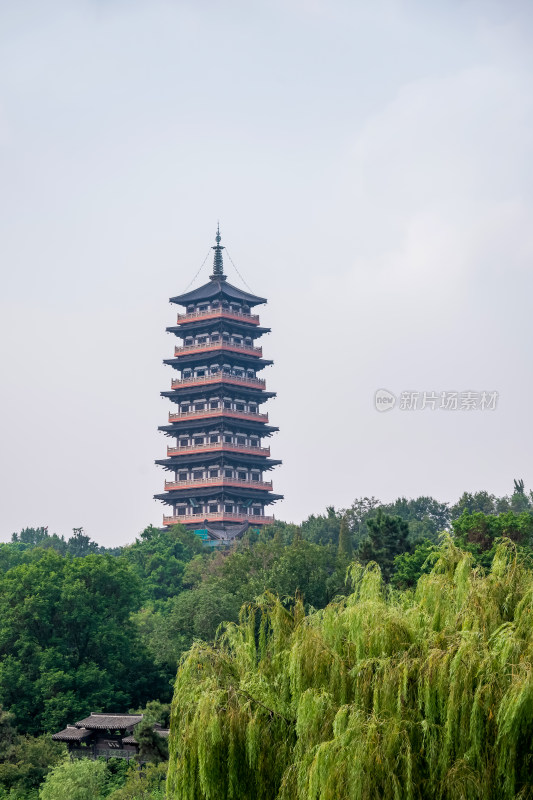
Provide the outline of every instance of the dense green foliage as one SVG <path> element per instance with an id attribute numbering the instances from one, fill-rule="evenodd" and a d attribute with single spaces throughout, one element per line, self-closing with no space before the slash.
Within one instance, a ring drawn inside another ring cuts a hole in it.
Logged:
<path id="1" fill-rule="evenodd" d="M 88 759 L 82 759 L 71 761 L 67 759 L 56 766 L 49 772 L 40 791 L 40 800 L 95 800 L 103 795 L 106 785 L 106 765 L 102 760 L 92 761 Z"/>
<path id="2" fill-rule="evenodd" d="M 346 574 L 352 558 L 363 565 L 376 562 L 386 583 L 395 589 L 410 589 L 442 559 L 439 536 L 445 528 L 475 566 L 490 569 L 502 537 L 513 540 L 524 564 L 533 554 L 533 502 L 522 481 L 516 480 L 511 496 L 498 498 L 485 492 L 465 493 L 454 506 L 427 497 L 400 499 L 385 505 L 373 497 L 356 499 L 348 509 L 327 508 L 324 514 L 312 515 L 299 526 L 278 522 L 259 533 L 250 533 L 227 550 L 213 551 L 180 525 L 165 531 L 150 526 L 128 547 L 103 549 L 77 528 L 68 540 L 43 528 L 25 529 L 0 546 L 0 709 L 0 778 L 0 800 L 35 800 L 46 776 L 63 759 L 64 747 L 52 744 L 47 734 L 94 711 L 144 709 L 149 719 L 168 726 L 168 707 L 178 664 L 188 651 L 195 652 L 214 642 L 228 623 L 238 623 L 241 606 L 250 608 L 258 596 L 280 597 L 280 608 L 290 616 L 295 606 L 310 617 L 350 603 Z M 106 767 L 103 796 L 162 799 L 164 764 L 150 771 L 150 781 L 114 758 Z M 145 723 L 138 732 L 144 752 L 156 760 L 166 757 L 165 746 Z M 258 641 L 269 633 L 261 632 L 261 612 L 254 617 Z"/>
<path id="3" fill-rule="evenodd" d="M 153 696 L 159 680 L 156 670 L 136 635 L 130 616 L 139 588 L 135 577 L 123 560 L 107 555 L 89 555 L 83 558 L 63 557 L 53 550 L 32 550 L 27 561 L 0 575 L 0 704 L 11 712 L 21 730 L 28 733 L 56 730 L 70 718 L 84 716 L 88 710 L 109 707 L 126 710 L 133 705 L 139 705 Z"/>
<path id="4" fill-rule="evenodd" d="M 473 555 L 458 549 L 451 540 L 441 547 L 433 570 L 420 578 L 415 592 L 393 592 L 384 585 L 378 567 L 354 565 L 351 571 L 352 593 L 321 610 L 306 614 L 301 600 L 289 605 L 268 594 L 243 608 L 239 624 L 229 625 L 213 646 L 196 643 L 178 670 L 172 714 L 171 752 L 167 792 L 169 800 L 217 800 L 222 797 L 243 800 L 371 800 L 409 800 L 473 798 L 499 800 L 530 797 L 533 791 L 530 765 L 533 730 L 533 678 L 530 671 L 533 652 L 533 574 L 521 564 L 511 543 L 498 544 L 489 574 L 473 567 Z"/>
<path id="5" fill-rule="evenodd" d="M 141 770 L 136 765 L 117 759 L 104 760 L 74 759 L 65 758 L 48 772 L 39 792 L 38 800 L 124 800 L 163 800 L 167 768 L 167 764 L 149 765 Z"/>

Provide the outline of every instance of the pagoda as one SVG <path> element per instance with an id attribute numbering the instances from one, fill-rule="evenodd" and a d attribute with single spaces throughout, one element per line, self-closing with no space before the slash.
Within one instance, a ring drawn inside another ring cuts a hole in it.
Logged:
<path id="1" fill-rule="evenodd" d="M 172 474 L 165 482 L 165 492 L 154 497 L 171 507 L 172 513 L 162 519 L 166 527 L 179 523 L 193 530 L 211 545 L 225 544 L 241 536 L 249 527 L 256 528 L 274 522 L 265 509 L 283 496 L 274 494 L 272 484 L 264 475 L 281 461 L 270 458 L 270 448 L 262 442 L 279 429 L 269 425 L 268 414 L 262 411 L 263 404 L 276 393 L 266 391 L 264 380 L 257 373 L 274 362 L 262 358 L 262 348 L 255 343 L 269 328 L 261 327 L 258 315 L 252 313 L 253 307 L 266 303 L 266 299 L 241 290 L 228 282 L 223 269 L 223 249 L 219 228 L 217 228 L 213 268 L 209 282 L 190 292 L 170 298 L 170 302 L 186 309 L 177 316 L 177 324 L 165 329 L 183 341 L 175 348 L 174 357 L 163 361 L 178 372 L 169 390 L 160 393 L 174 404 L 167 424 L 158 428 L 175 441 L 167 448 L 167 458 L 155 462 Z"/>

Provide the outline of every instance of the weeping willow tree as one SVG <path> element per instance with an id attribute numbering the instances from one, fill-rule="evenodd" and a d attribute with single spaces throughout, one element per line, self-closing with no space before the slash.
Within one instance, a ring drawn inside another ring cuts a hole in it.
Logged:
<path id="1" fill-rule="evenodd" d="M 430 574 L 422 576 L 415 591 L 394 592 L 384 586 L 376 564 L 350 566 L 351 595 L 307 615 L 299 599 L 289 605 L 268 594 L 242 609 L 240 622 L 222 631 L 214 647 L 197 643 L 182 661 L 177 675 L 172 711 L 167 797 L 171 800 L 421 800 L 526 800 L 533 797 L 533 574 L 521 564 L 510 542 L 500 544 L 489 575 L 473 568 L 470 556 L 447 542 Z"/>

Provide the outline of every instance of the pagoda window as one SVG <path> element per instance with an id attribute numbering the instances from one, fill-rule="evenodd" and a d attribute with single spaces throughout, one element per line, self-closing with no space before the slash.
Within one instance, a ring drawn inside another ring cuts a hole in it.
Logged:
<path id="1" fill-rule="evenodd" d="M 251 475 L 251 480 L 256 482 L 260 480 L 260 473 L 254 472 L 252 472 Z"/>
<path id="2" fill-rule="evenodd" d="M 181 438 L 179 441 L 179 447 L 187 447 L 189 443 L 189 442 L 188 438 Z"/>
<path id="3" fill-rule="evenodd" d="M 234 368 L 233 372 L 235 376 L 240 377 L 244 376 L 243 375 L 243 370 L 240 368 Z"/>
<path id="4" fill-rule="evenodd" d="M 219 441 L 219 436 L 218 434 L 214 434 L 210 436 L 210 443 L 218 443 Z"/>
<path id="5" fill-rule="evenodd" d="M 194 437 L 194 445 L 202 445 L 204 442 L 204 437 L 202 436 L 200 437 Z"/>
<path id="6" fill-rule="evenodd" d="M 193 337 L 187 337 L 184 341 L 184 345 L 187 346 L 191 346 L 194 344 L 194 340 Z"/>
<path id="7" fill-rule="evenodd" d="M 209 510 L 209 513 L 217 513 L 218 511 L 218 505 L 216 504 L 212 504 L 208 506 Z"/>
<path id="8" fill-rule="evenodd" d="M 200 312 L 204 312 L 208 310 L 208 304 L 203 304 L 198 306 L 198 311 Z"/>
<path id="9" fill-rule="evenodd" d="M 258 447 L 259 445 L 259 440 L 256 438 L 252 438 L 251 436 L 250 441 L 251 448 L 252 447 Z"/>
<path id="10" fill-rule="evenodd" d="M 194 472 L 193 470 L 192 476 L 193 480 L 202 480 L 203 478 L 203 471 L 201 470 L 195 470 Z"/>
<path id="11" fill-rule="evenodd" d="M 237 402 L 235 405 L 235 409 L 238 411 L 243 411 L 245 410 L 245 406 L 244 403 L 240 402 Z"/>
<path id="12" fill-rule="evenodd" d="M 246 314 L 250 313 L 250 307 L 247 305 L 243 305 L 242 308 L 243 313 L 247 313 Z"/>
<path id="13" fill-rule="evenodd" d="M 182 516 L 182 515 L 186 515 L 186 506 L 179 506 L 177 509 L 177 515 Z"/>
<path id="14" fill-rule="evenodd" d="M 213 300 L 212 302 L 212 306 L 213 308 L 217 308 L 219 305 L 220 304 L 218 300 Z"/>
<path id="15" fill-rule="evenodd" d="M 194 305 L 190 305 L 188 306 L 187 307 L 187 313 L 194 313 L 195 309 L 195 307 Z"/>
<path id="16" fill-rule="evenodd" d="M 254 414 L 257 413 L 257 406 L 254 404 L 250 403 L 249 406 L 249 412 Z"/>
<path id="17" fill-rule="evenodd" d="M 255 376 L 254 370 L 250 369 L 248 370 L 247 371 L 247 377 L 252 378 L 256 377 Z"/>
<path id="18" fill-rule="evenodd" d="M 224 400 L 224 408 L 227 409 L 232 409 L 232 402 L 228 400 Z"/>
<path id="19" fill-rule="evenodd" d="M 192 375 L 192 371 L 189 369 L 183 371 L 182 376 L 184 380 L 190 379 Z"/>
<path id="20" fill-rule="evenodd" d="M 233 505 L 231 504 L 225 504 L 224 507 L 224 511 L 227 513 L 233 513 Z"/>
<path id="21" fill-rule="evenodd" d="M 197 343 L 198 345 L 202 345 L 206 343 L 207 341 L 207 336 L 201 336 L 197 337 Z"/>
<path id="22" fill-rule="evenodd" d="M 210 470 L 209 471 L 209 478 L 215 478 L 219 477 L 219 470 L 217 469 L 212 469 Z"/>
<path id="23" fill-rule="evenodd" d="M 238 472 L 237 475 L 238 479 L 242 481 L 245 481 L 247 478 L 247 473 L 245 472 Z"/>
<path id="24" fill-rule="evenodd" d="M 211 342 L 218 342 L 220 339 L 220 337 L 218 333 L 216 333 L 211 335 Z"/>
<path id="25" fill-rule="evenodd" d="M 242 446 L 246 445 L 246 438 L 243 436 L 238 436 L 237 435 L 236 440 L 237 445 L 241 445 Z"/>
<path id="26" fill-rule="evenodd" d="M 252 346 L 252 341 L 251 337 L 246 337 L 244 341 L 244 343 L 248 346 Z"/>
<path id="27" fill-rule="evenodd" d="M 183 413 L 188 413 L 190 409 L 190 407 L 188 403 L 184 404 L 182 404 L 180 408 L 182 414 Z"/>
<path id="28" fill-rule="evenodd" d="M 233 470 L 231 469 L 225 469 L 224 472 L 224 477 L 231 478 L 233 477 Z"/>
<path id="29" fill-rule="evenodd" d="M 198 402 L 200 403 L 195 403 L 194 408 L 195 411 L 200 411 L 205 409 L 205 402 Z"/>
<path id="30" fill-rule="evenodd" d="M 217 409 L 219 406 L 219 404 L 217 400 L 211 400 L 209 404 L 210 409 Z"/>
<path id="31" fill-rule="evenodd" d="M 262 513 L 262 509 L 259 507 L 253 507 L 252 511 L 254 515 L 261 515 Z"/>
<path id="32" fill-rule="evenodd" d="M 188 473 L 186 472 L 180 472 L 178 478 L 179 476 L 179 481 L 186 481 L 188 478 Z"/>
<path id="33" fill-rule="evenodd" d="M 196 377 L 204 377 L 206 373 L 206 368 L 196 369 Z"/>
<path id="34" fill-rule="evenodd" d="M 225 342 L 229 342 L 229 333 L 227 332 L 223 332 L 222 336 L 222 340 Z"/>
<path id="35" fill-rule="evenodd" d="M 232 435 L 230 434 L 226 434 L 224 437 L 224 442 L 228 443 L 232 443 Z"/>

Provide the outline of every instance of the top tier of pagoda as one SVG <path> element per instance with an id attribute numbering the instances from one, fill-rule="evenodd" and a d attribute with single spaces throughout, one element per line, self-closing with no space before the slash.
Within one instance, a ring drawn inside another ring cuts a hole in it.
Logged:
<path id="1" fill-rule="evenodd" d="M 182 344 L 175 347 L 174 357 L 164 361 L 180 374 L 163 393 L 175 406 L 166 425 L 159 429 L 175 440 L 167 449 L 167 458 L 156 462 L 174 475 L 165 482 L 165 493 L 155 496 L 171 507 L 172 514 L 163 518 L 165 526 L 180 522 L 195 530 L 212 543 L 228 541 L 240 535 L 249 527 L 261 526 L 273 521 L 264 508 L 282 496 L 273 494 L 272 483 L 263 475 L 280 462 L 270 458 L 270 450 L 262 441 L 278 429 L 268 424 L 268 415 L 261 411 L 261 405 L 276 394 L 266 391 L 265 382 L 257 373 L 273 362 L 263 358 L 262 348 L 256 345 L 257 339 L 270 330 L 260 326 L 259 318 L 251 309 L 267 300 L 230 285 L 224 275 L 221 236 L 217 228 L 213 267 L 209 282 L 195 290 L 170 298 L 171 302 L 185 307 L 185 313 L 178 314 L 177 323 L 166 330 L 182 340 Z"/>

